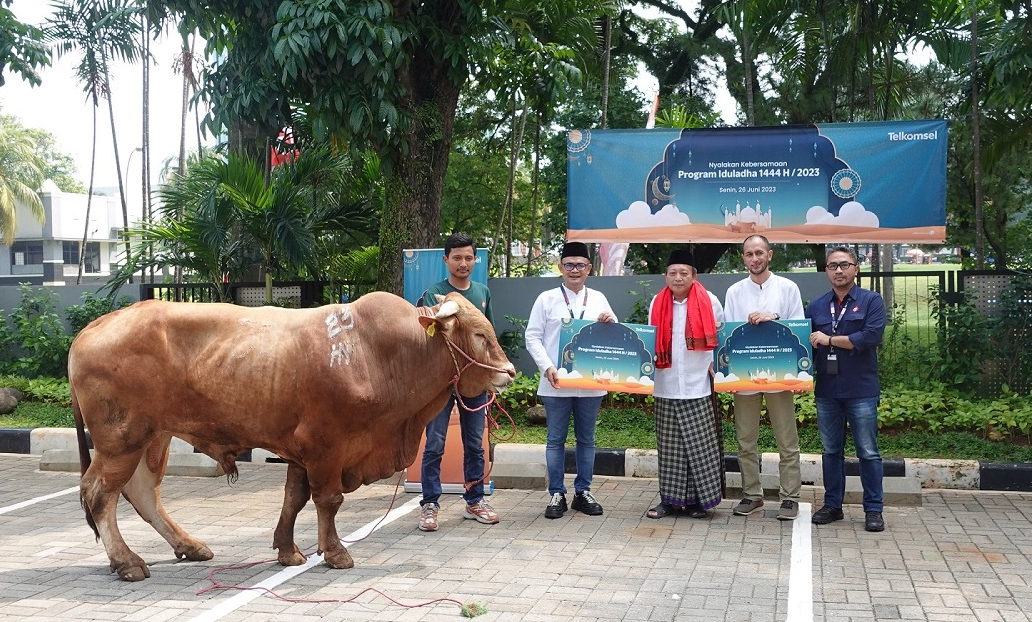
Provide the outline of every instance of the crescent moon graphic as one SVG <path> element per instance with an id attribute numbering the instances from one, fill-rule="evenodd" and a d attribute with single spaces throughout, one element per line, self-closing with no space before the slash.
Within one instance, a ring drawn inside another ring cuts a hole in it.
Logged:
<path id="1" fill-rule="evenodd" d="M 664 201 L 668 201 L 676 195 L 674 194 L 666 194 L 660 190 L 659 185 L 660 177 L 655 177 L 652 181 L 651 187 L 653 195 L 658 199 Z"/>

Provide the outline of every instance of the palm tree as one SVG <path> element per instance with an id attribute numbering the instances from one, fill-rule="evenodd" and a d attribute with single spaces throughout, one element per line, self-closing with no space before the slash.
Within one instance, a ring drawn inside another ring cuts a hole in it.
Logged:
<path id="1" fill-rule="evenodd" d="M 367 168 L 356 174 L 349 158 L 322 151 L 312 151 L 274 169 L 267 183 L 263 164 L 244 155 L 206 157 L 190 165 L 184 176 L 177 175 L 157 193 L 162 203 L 160 220 L 132 232 L 142 240 L 124 267 L 107 284 L 112 290 L 125 283 L 132 272 L 154 266 L 176 267 L 212 285 L 220 300 L 229 300 L 228 282 L 239 282 L 256 257 L 265 274 L 266 302 L 272 304 L 273 274 L 279 272 L 318 274 L 325 259 L 319 256 L 321 245 L 330 235 L 360 243 L 376 238 L 377 223 L 369 207 L 369 181 L 380 174 Z M 146 253 L 147 244 L 155 247 L 153 255 Z"/>
<path id="2" fill-rule="evenodd" d="M 43 171 L 46 165 L 45 160 L 35 151 L 36 144 L 31 133 L 10 115 L 0 115 L 0 235 L 8 246 L 13 243 L 17 225 L 16 201 L 21 201 L 42 224 L 45 217 L 44 209 L 39 193 L 44 180 Z"/>
<path id="3" fill-rule="evenodd" d="M 510 102 L 510 141 L 509 182 L 498 229 L 507 233 L 495 237 L 494 248 L 504 241 L 506 277 L 511 273 L 511 244 L 514 240 L 513 222 L 515 177 L 527 124 L 531 119 L 535 123 L 534 164 L 534 201 L 532 209 L 536 210 L 538 163 L 540 159 L 540 127 L 549 127 L 551 113 L 575 84 L 582 82 L 589 68 L 598 69 L 598 49 L 602 44 L 593 16 L 615 12 L 613 5 L 605 0 L 532 0 L 513 4 L 506 13 L 506 21 L 511 33 L 509 44 L 500 50 L 487 72 L 488 83 L 496 85 L 498 99 Z M 528 235 L 530 249 L 534 238 L 532 230 Z"/>
<path id="4" fill-rule="evenodd" d="M 121 171 L 109 75 L 109 63 L 116 59 L 132 62 L 139 58 L 141 53 L 137 37 L 141 28 L 136 16 L 139 10 L 131 0 L 66 0 L 55 6 L 56 12 L 48 24 L 47 32 L 50 39 L 56 42 L 55 51 L 58 56 L 78 50 L 81 55 L 76 74 L 88 99 L 93 105 L 93 126 L 92 153 L 89 190 L 77 283 L 81 283 L 88 233 L 95 171 L 97 126 L 96 111 L 102 99 L 107 99 L 110 119 L 114 153 L 123 214 L 123 234 L 126 256 L 130 255 L 128 212 Z"/>

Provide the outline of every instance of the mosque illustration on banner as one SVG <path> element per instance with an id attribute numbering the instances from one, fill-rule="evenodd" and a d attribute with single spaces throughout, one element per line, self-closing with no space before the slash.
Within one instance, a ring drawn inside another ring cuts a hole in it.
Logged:
<path id="1" fill-rule="evenodd" d="M 763 231 L 772 227 L 772 209 L 768 208 L 766 212 L 762 211 L 759 199 L 753 208 L 747 200 L 745 208 L 742 207 L 741 202 L 737 202 L 733 212 L 721 206 L 724 212 L 724 224 L 734 232 L 751 233 Z"/>

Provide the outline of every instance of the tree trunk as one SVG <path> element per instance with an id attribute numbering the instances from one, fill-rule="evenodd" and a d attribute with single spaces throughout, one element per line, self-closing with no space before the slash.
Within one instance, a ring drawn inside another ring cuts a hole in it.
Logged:
<path id="1" fill-rule="evenodd" d="M 980 107 L 978 85 L 978 75 L 979 71 L 978 57 L 977 2 L 972 0 L 971 7 L 971 55 L 969 72 L 971 82 L 973 161 L 973 173 L 975 201 L 974 209 L 975 215 L 975 249 L 976 269 L 981 270 L 985 268 L 984 246 L 983 199 L 980 129 Z"/>
<path id="2" fill-rule="evenodd" d="M 541 119 L 536 117 L 535 124 L 534 162 L 533 177 L 532 210 L 527 245 L 527 254 L 526 271 L 525 276 L 530 276 L 532 264 L 536 225 L 538 209 L 539 189 L 539 181 L 541 150 Z"/>
<path id="3" fill-rule="evenodd" d="M 97 103 L 94 99 L 92 108 L 93 116 L 93 127 L 91 147 L 91 163 L 89 187 L 88 191 L 86 211 L 84 221 L 84 232 L 79 257 L 78 273 L 76 284 L 81 285 L 84 269 L 84 262 L 85 252 L 89 231 L 93 191 L 93 186 L 95 174 L 96 148 L 97 126 L 97 120 L 96 115 Z"/>
<path id="4" fill-rule="evenodd" d="M 602 87 L 601 108 L 601 129 L 607 128 L 610 81 L 610 71 L 612 52 L 611 38 L 612 32 L 612 24 L 610 15 L 607 13 L 603 18 L 603 24 L 604 38 Z M 540 127 L 540 119 L 538 124 Z"/>
<path id="5" fill-rule="evenodd" d="M 753 80 L 753 74 L 754 66 L 749 35 L 748 16 L 746 12 L 743 12 L 742 33 L 742 45 L 743 61 L 745 72 L 746 100 L 747 104 L 746 111 L 746 122 L 747 126 L 751 127 L 755 126 L 755 94 Z"/>
<path id="6" fill-rule="evenodd" d="M 114 156 L 122 211 L 123 219 L 123 225 L 122 236 L 124 241 L 125 261 L 128 262 L 131 254 L 129 235 L 128 231 L 129 227 L 127 202 L 120 161 L 116 129 L 115 115 L 113 109 L 113 100 L 108 73 L 105 61 L 104 79 L 110 117 Z M 132 284 L 134 281 L 131 272 L 128 276 L 128 283 Z"/>
<path id="7" fill-rule="evenodd" d="M 403 291 L 403 250 L 407 248 L 432 248 L 438 244 L 440 232 L 440 213 L 444 182 L 451 148 L 455 112 L 461 84 L 456 84 L 446 77 L 447 67 L 425 67 L 417 60 L 411 69 L 399 77 L 408 85 L 411 98 L 407 107 L 412 120 L 403 133 L 408 153 L 395 164 L 395 172 L 386 179 L 385 200 L 379 235 L 379 263 L 377 289 L 401 295 Z"/>
<path id="8" fill-rule="evenodd" d="M 151 209 L 149 180 L 150 176 L 149 101 L 149 85 L 150 67 L 149 24 L 145 14 L 141 16 L 142 22 L 141 36 L 142 62 L 142 102 L 141 106 L 142 118 L 141 147 L 141 205 L 143 221 L 151 223 Z M 154 283 L 154 269 L 152 266 L 149 270 L 149 282 Z M 148 245 L 147 252 L 149 259 L 153 253 L 153 245 Z M 141 280 L 148 281 L 142 274 Z"/>
<path id="9" fill-rule="evenodd" d="M 187 164 L 186 149 L 186 136 L 190 86 L 190 71 L 191 53 L 184 42 L 181 49 L 182 67 L 181 67 L 183 79 L 182 83 L 181 100 L 180 131 L 180 136 L 178 160 L 178 172 L 180 176 L 185 176 Z"/>

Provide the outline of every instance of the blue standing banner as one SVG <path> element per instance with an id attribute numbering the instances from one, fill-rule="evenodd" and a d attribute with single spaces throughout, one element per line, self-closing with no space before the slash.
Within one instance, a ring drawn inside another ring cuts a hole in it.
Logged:
<path id="1" fill-rule="evenodd" d="M 763 233 L 771 242 L 794 243 L 864 242 L 869 243 L 942 243 L 945 239 L 945 214 L 947 127 L 944 120 L 821 124 L 789 126 L 679 130 L 573 130 L 568 133 L 568 239 L 589 242 L 738 242 L 751 233 Z"/>

